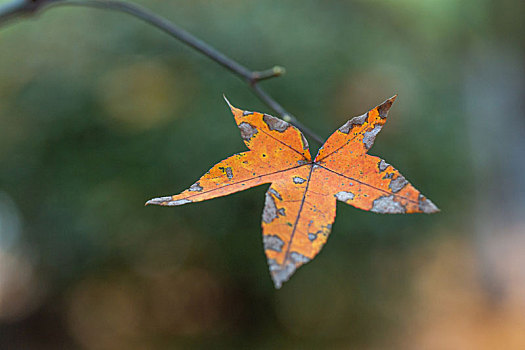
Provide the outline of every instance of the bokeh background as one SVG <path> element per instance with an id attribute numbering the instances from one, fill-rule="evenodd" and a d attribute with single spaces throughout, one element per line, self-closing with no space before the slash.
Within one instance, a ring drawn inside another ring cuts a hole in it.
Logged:
<path id="1" fill-rule="evenodd" d="M 0 28 L 0 349 L 27 349 L 330 348 L 343 349 L 525 349 L 525 2 L 518 0 L 381 0 L 367 1 L 151 0 L 138 2 L 163 15 L 256 71 L 283 64 L 288 74 L 262 84 L 286 108 L 324 138 L 354 115 L 359 115 L 396 93 L 400 95 L 372 151 L 398 167 L 414 185 L 438 204 L 443 212 L 435 215 L 381 216 L 338 203 L 338 215 L 329 241 L 315 261 L 301 268 L 279 292 L 273 288 L 262 247 L 260 220 L 266 186 L 206 202 L 174 208 L 144 207 L 146 199 L 183 191 L 214 163 L 245 148 L 222 96 L 223 92 L 240 108 L 270 113 L 241 80 L 206 58 L 155 29 L 125 15 L 86 8 L 57 8 Z"/>

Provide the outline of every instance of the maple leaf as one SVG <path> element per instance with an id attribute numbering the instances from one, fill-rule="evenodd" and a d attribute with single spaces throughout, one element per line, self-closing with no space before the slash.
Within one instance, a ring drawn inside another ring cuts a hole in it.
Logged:
<path id="1" fill-rule="evenodd" d="M 388 112 L 397 95 L 362 115 L 351 119 L 329 137 L 312 162 L 307 141 L 298 129 L 286 122 L 270 115 L 246 111 L 234 107 L 226 100 L 234 116 L 242 137 L 249 151 L 236 154 L 218 163 L 188 189 L 177 195 L 151 199 L 147 204 L 174 206 L 216 198 L 266 183 L 272 183 L 266 194 L 262 218 L 263 240 L 269 268 L 275 287 L 280 288 L 300 266 L 312 260 L 319 252 L 326 242 L 336 215 L 336 199 L 361 209 L 383 214 L 432 213 L 440 210 L 409 183 L 394 167 L 378 157 L 367 154 L 381 128 L 385 124 Z"/>

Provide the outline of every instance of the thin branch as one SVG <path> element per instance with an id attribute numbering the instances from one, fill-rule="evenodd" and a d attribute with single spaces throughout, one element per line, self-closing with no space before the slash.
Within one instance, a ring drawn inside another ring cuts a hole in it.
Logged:
<path id="1" fill-rule="evenodd" d="M 57 6 L 77 6 L 99 8 L 112 10 L 130 15 L 150 24 L 198 51 L 224 67 L 244 80 L 258 97 L 282 118 L 293 124 L 321 145 L 324 141 L 317 135 L 301 123 L 291 114 L 286 111 L 278 102 L 259 86 L 260 81 L 284 74 L 284 68 L 277 66 L 265 71 L 253 71 L 225 55 L 208 44 L 164 18 L 139 5 L 122 1 L 115 0 L 14 0 L 0 8 L 0 25 L 13 18 L 33 13 Z"/>

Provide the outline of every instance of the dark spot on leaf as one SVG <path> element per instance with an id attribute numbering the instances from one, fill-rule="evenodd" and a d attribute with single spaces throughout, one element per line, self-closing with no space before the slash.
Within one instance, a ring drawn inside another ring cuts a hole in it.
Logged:
<path id="1" fill-rule="evenodd" d="M 367 113 L 360 116 L 355 117 L 346 122 L 344 125 L 339 128 L 339 131 L 346 134 L 349 134 L 350 130 L 356 125 L 363 125 L 368 117 L 368 113 Z"/>
<path id="2" fill-rule="evenodd" d="M 373 202 L 373 206 L 371 210 L 373 212 L 385 214 L 401 214 L 406 212 L 406 208 L 400 203 L 394 200 L 394 194 L 389 196 L 384 196 L 380 197 Z"/>
<path id="3" fill-rule="evenodd" d="M 231 168 L 232 167 L 219 167 L 219 171 L 220 170 L 227 175 L 228 179 L 232 179 L 233 177 L 233 172 Z"/>
<path id="4" fill-rule="evenodd" d="M 350 192 L 342 191 L 334 195 L 340 201 L 346 202 L 350 200 L 353 200 L 355 196 L 354 193 Z"/>
<path id="5" fill-rule="evenodd" d="M 399 176 L 390 181 L 389 188 L 393 191 L 391 192 L 396 193 L 398 192 L 408 184 L 408 181 L 401 175 L 397 175 Z"/>
<path id="6" fill-rule="evenodd" d="M 380 131 L 382 127 L 381 125 L 376 125 L 373 129 L 364 133 L 363 139 L 363 143 L 364 143 L 366 148 L 369 149 L 371 148 L 374 142 L 377 135 Z"/>
<path id="7" fill-rule="evenodd" d="M 262 217 L 263 222 L 268 223 L 270 223 L 278 217 L 278 214 L 276 205 L 273 197 L 267 192 L 266 195 L 265 200 L 265 204 L 263 212 Z"/>
<path id="8" fill-rule="evenodd" d="M 289 259 L 295 264 L 303 264 L 309 262 L 311 259 L 297 252 L 291 252 L 289 256 Z"/>
<path id="9" fill-rule="evenodd" d="M 263 116 L 263 120 L 271 131 L 275 130 L 279 132 L 284 132 L 290 125 L 290 124 L 282 120 L 272 116 L 266 114 Z"/>
<path id="10" fill-rule="evenodd" d="M 245 122 L 243 122 L 238 126 L 241 132 L 241 136 L 245 141 L 249 141 L 254 135 L 258 133 L 258 132 L 257 128 L 250 124 Z"/>
<path id="11" fill-rule="evenodd" d="M 263 236 L 263 241 L 264 249 L 267 250 L 271 250 L 279 252 L 281 252 L 284 245 L 284 242 L 279 236 L 275 235 L 267 235 Z"/>
<path id="12" fill-rule="evenodd" d="M 192 191 L 199 192 L 203 190 L 203 187 L 200 186 L 199 182 L 197 182 L 193 184 L 189 189 L 189 191 Z"/>
<path id="13" fill-rule="evenodd" d="M 386 170 L 390 164 L 381 159 L 379 163 L 378 164 L 379 171 L 381 172 Z"/>
<path id="14" fill-rule="evenodd" d="M 293 182 L 296 184 L 301 184 L 305 182 L 306 182 L 306 180 L 300 177 L 296 176 L 294 177 L 293 178 Z"/>
<path id="15" fill-rule="evenodd" d="M 177 206 L 189 203 L 193 202 L 192 201 L 188 199 L 179 199 L 181 200 L 177 200 L 166 203 L 167 206 Z"/>
<path id="16" fill-rule="evenodd" d="M 227 177 L 230 179 L 234 178 L 233 177 L 233 172 L 231 168 L 232 167 L 228 167 L 225 169 Z"/>
<path id="17" fill-rule="evenodd" d="M 271 193 L 277 198 L 282 201 L 282 197 L 281 196 L 275 189 L 271 188 L 269 190 L 270 194 Z"/>

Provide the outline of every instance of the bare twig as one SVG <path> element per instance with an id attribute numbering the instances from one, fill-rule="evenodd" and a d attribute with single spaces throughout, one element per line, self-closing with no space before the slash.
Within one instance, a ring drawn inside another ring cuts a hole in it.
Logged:
<path id="1" fill-rule="evenodd" d="M 253 76 L 257 82 L 258 81 L 259 81 L 275 77 L 278 77 L 282 75 L 286 72 L 284 67 L 278 66 L 274 66 L 273 68 L 263 71 L 256 72 L 252 72 Z"/>
<path id="2" fill-rule="evenodd" d="M 293 124 L 321 145 L 324 141 L 317 135 L 297 120 L 293 115 L 289 113 L 272 97 L 260 87 L 259 82 L 263 80 L 284 75 L 284 68 L 277 66 L 265 71 L 253 71 L 227 56 L 193 35 L 164 18 L 139 5 L 116 0 L 14 0 L 0 8 L 0 25 L 11 19 L 40 11 L 57 6 L 78 6 L 108 9 L 134 16 L 159 29 L 203 54 L 238 76 L 246 82 L 257 96 L 283 119 Z"/>

